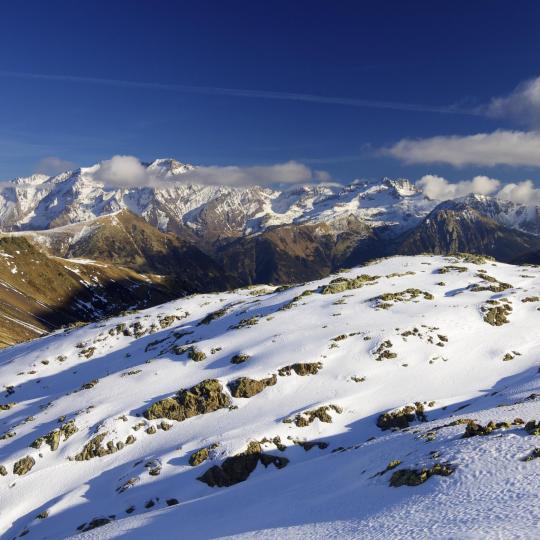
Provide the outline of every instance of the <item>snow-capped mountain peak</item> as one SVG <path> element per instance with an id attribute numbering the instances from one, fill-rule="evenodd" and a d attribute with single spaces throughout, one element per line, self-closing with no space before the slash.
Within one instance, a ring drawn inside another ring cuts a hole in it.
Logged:
<path id="1" fill-rule="evenodd" d="M 0 189 L 0 231 L 44 229 L 84 221 L 126 208 L 139 215 L 161 230 L 195 236 L 205 242 L 213 242 L 219 229 L 221 237 L 239 237 L 261 233 L 270 227 L 300 224 L 324 224 L 341 232 L 344 223 L 350 217 L 375 229 L 382 227 L 389 234 L 397 235 L 418 224 L 439 203 L 425 197 L 416 185 L 404 178 L 391 179 L 386 177 L 379 181 L 356 180 L 347 185 L 329 183 L 276 186 L 244 186 L 208 185 L 186 182 L 188 172 L 196 170 L 195 166 L 168 157 L 145 164 L 153 181 L 130 187 L 107 186 L 99 180 L 99 164 L 49 177 L 40 175 L 17 179 Z M 505 226 L 538 235 L 540 231 L 540 208 L 479 195 L 469 195 L 447 203 L 470 206 Z"/>
<path id="2" fill-rule="evenodd" d="M 348 186 L 326 183 L 278 187 L 245 186 L 239 187 L 185 183 L 184 176 L 197 167 L 169 158 L 163 158 L 144 165 L 156 179 L 166 181 L 144 186 L 120 187 L 106 186 L 99 179 L 99 164 L 49 177 L 41 175 L 15 181 L 0 191 L 0 230 L 35 230 L 84 221 L 124 208 L 130 209 L 161 229 L 176 232 L 184 228 L 204 237 L 208 231 L 218 227 L 232 236 L 239 236 L 260 232 L 271 226 L 299 223 L 333 223 L 351 215 L 376 227 L 383 224 L 397 227 L 408 226 L 425 215 L 431 207 L 412 183 L 404 179 L 384 179 L 380 182 L 354 182 Z"/>

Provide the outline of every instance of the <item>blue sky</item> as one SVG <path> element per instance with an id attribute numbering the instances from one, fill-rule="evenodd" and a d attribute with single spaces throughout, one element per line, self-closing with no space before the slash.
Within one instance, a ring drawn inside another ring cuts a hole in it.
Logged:
<path id="1" fill-rule="evenodd" d="M 505 181 L 540 178 L 540 84 L 533 86 L 539 74 L 540 4 L 532 1 L 374 2 L 349 1 L 197 2 L 95 0 L 91 2 L 50 0 L 3 3 L 0 27 L 0 180 L 33 172 L 48 158 L 47 167 L 63 166 L 62 160 L 85 166 L 118 154 L 134 155 L 144 160 L 168 156 L 196 164 L 251 166 L 297 161 L 328 172 L 339 182 L 359 177 L 406 176 L 415 180 L 428 173 L 459 181 L 483 174 Z M 463 138 L 484 133 L 483 140 Z"/>

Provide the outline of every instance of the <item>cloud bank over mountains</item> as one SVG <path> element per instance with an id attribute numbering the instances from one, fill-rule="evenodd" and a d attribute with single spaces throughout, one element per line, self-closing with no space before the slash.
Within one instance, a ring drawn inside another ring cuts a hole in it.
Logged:
<path id="1" fill-rule="evenodd" d="M 175 177 L 175 181 L 190 184 L 238 186 L 279 184 L 294 184 L 325 181 L 331 181 L 330 175 L 324 171 L 313 170 L 305 165 L 295 161 L 289 161 L 284 163 L 256 166 L 199 166 L 186 169 L 182 174 Z M 170 180 L 159 169 L 146 167 L 135 156 L 115 155 L 111 159 L 103 161 L 94 169 L 85 171 L 91 178 L 110 187 L 122 187 L 126 188 L 143 187 L 157 187 L 170 184 Z"/>
<path id="2" fill-rule="evenodd" d="M 257 185 L 298 184 L 331 181 L 327 172 L 313 170 L 305 165 L 295 161 L 290 161 L 285 163 L 263 166 L 198 166 L 186 169 L 181 175 L 175 176 L 174 181 L 186 184 L 237 186 L 237 187 Z M 420 178 L 415 184 L 428 199 L 440 201 L 462 197 L 471 194 L 494 196 L 502 199 L 525 204 L 540 204 L 540 188 L 536 188 L 531 180 L 526 180 L 516 183 L 504 183 L 500 180 L 483 175 L 478 175 L 469 180 L 452 182 L 438 175 L 428 174 Z M 117 155 L 84 172 L 90 178 L 112 188 L 158 187 L 170 185 L 171 179 L 166 177 L 160 169 L 145 166 L 137 157 Z"/>
<path id="3" fill-rule="evenodd" d="M 476 176 L 470 180 L 466 180 L 455 182 L 451 182 L 441 176 L 433 175 L 426 175 L 416 182 L 416 186 L 422 191 L 425 196 L 433 200 L 439 200 L 441 201 L 463 197 L 470 194 L 474 194 L 488 196 L 492 196 L 504 200 L 527 205 L 540 205 L 540 188 L 536 188 L 531 180 L 525 180 L 515 183 L 508 183 L 504 184 L 499 180 L 485 176 Z"/>
<path id="4" fill-rule="evenodd" d="M 171 183 L 194 184 L 211 186 L 220 185 L 234 187 L 291 185 L 326 182 L 333 182 L 328 172 L 315 170 L 297 161 L 291 161 L 271 165 L 251 166 L 183 166 L 183 172 L 172 177 L 168 176 L 165 168 L 146 166 L 136 156 L 117 155 L 94 166 L 82 169 L 83 176 L 89 180 L 102 183 L 105 187 L 113 189 L 153 188 L 168 187 Z M 469 180 L 451 181 L 439 175 L 433 174 L 426 174 L 416 181 L 415 185 L 428 199 L 439 201 L 459 198 L 471 194 L 490 196 L 527 205 L 540 205 L 540 189 L 529 179 L 514 183 L 507 183 L 486 175 L 478 175 Z M 56 170 L 64 163 L 73 164 L 49 157 L 54 173 L 63 172 Z M 7 182 L 0 183 L 0 188 L 9 187 L 11 183 Z M 18 189 L 24 188 L 24 184 L 19 184 Z"/>

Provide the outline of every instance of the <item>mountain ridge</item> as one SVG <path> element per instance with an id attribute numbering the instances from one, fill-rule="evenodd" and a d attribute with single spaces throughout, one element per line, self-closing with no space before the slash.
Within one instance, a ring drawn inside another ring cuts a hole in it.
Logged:
<path id="1" fill-rule="evenodd" d="M 69 171 L 53 176 L 37 175 L 13 180 L 0 189 L 0 230 L 8 231 L 45 229 L 85 221 L 124 209 L 130 210 L 164 232 L 171 232 L 210 251 L 230 239 L 256 234 L 279 225 L 326 223 L 338 223 L 350 215 L 366 223 L 374 229 L 383 228 L 396 236 L 415 226 L 441 202 L 426 198 L 418 187 L 408 180 L 384 178 L 379 181 L 356 180 L 347 185 L 323 183 L 286 186 L 225 186 L 190 183 L 189 173 L 198 167 L 167 158 L 143 164 L 155 183 L 141 186 L 106 186 L 96 175 L 99 165 Z M 472 194 L 457 200 L 464 202 L 502 225 L 533 234 L 540 234 L 540 208 L 484 196 Z"/>

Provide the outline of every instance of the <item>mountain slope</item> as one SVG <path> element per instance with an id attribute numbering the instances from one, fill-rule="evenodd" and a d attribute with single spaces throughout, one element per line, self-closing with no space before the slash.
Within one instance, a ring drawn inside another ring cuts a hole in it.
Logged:
<path id="1" fill-rule="evenodd" d="M 335 226 L 324 223 L 318 224 L 286 225 L 271 228 L 259 234 L 241 238 L 226 244 L 216 251 L 215 255 L 230 275 L 235 275 L 243 284 L 262 283 L 278 283 L 285 284 L 322 278 L 340 267 L 350 258 L 352 253 L 364 251 L 369 252 L 368 259 L 375 257 L 373 248 L 362 250 L 365 245 L 375 243 L 377 239 L 370 226 L 350 216 L 340 224 L 339 231 Z"/>
<path id="2" fill-rule="evenodd" d="M 462 202 L 502 225 L 509 228 L 517 229 L 521 231 L 536 235 L 540 235 L 540 207 L 533 204 L 528 205 L 500 199 L 494 197 L 484 196 L 475 194 L 471 194 L 461 199 Z"/>
<path id="3" fill-rule="evenodd" d="M 80 230 L 80 225 L 64 227 L 60 231 L 64 241 L 54 240 L 58 235 L 58 229 L 39 233 L 43 237 L 48 238 L 48 243 L 53 251 L 67 258 L 86 258 L 127 267 L 139 272 L 166 276 L 170 287 L 175 289 L 178 294 L 226 289 L 236 284 L 238 280 L 225 276 L 222 268 L 210 257 L 202 252 L 192 244 L 182 240 L 175 235 L 161 232 L 140 217 L 127 210 L 123 210 L 111 215 L 102 217 L 83 224 L 84 230 Z M 65 242 L 65 234 L 70 234 L 69 240 Z"/>
<path id="4" fill-rule="evenodd" d="M 520 255 L 511 261 L 514 264 L 523 264 L 540 265 L 540 249 L 530 251 Z"/>
<path id="5" fill-rule="evenodd" d="M 392 253 L 412 254 L 427 253 L 443 254 L 463 252 L 482 254 L 492 256 L 499 260 L 509 262 L 526 253 L 540 247 L 540 237 L 503 226 L 472 207 L 465 201 L 448 201 L 438 206 L 416 227 L 402 236 L 397 242 L 397 246 L 392 248 Z"/>
<path id="6" fill-rule="evenodd" d="M 39 336 L 63 325 L 92 320 L 133 307 L 144 307 L 162 302 L 172 297 L 156 276 L 153 280 L 126 268 L 86 261 L 76 261 L 59 258 L 48 255 L 21 236 L 0 235 L 0 347 Z"/>
<path id="7" fill-rule="evenodd" d="M 140 312 L 14 347 L 0 353 L 0 378 L 7 389 L 1 403 L 0 475 L 0 521 L 5 537 L 62 538 L 80 532 L 80 538 L 213 537 L 242 534 L 246 537 L 434 538 L 443 534 L 450 538 L 533 537 L 540 512 L 536 503 L 539 482 L 535 463 L 539 414 L 538 335 L 540 269 L 511 266 L 476 257 L 394 257 L 326 279 L 290 288 L 265 287 L 189 297 Z"/>
<path id="8" fill-rule="evenodd" d="M 129 211 L 125 210 L 86 222 L 43 231 L 0 235 L 0 289 L 4 292 L 0 296 L 0 347 L 35 337 L 65 324 L 93 320 L 131 308 L 145 307 L 197 292 L 228 289 L 240 283 L 236 277 L 226 275 L 222 267 L 210 257 L 191 244 L 171 234 L 163 233 Z"/>

